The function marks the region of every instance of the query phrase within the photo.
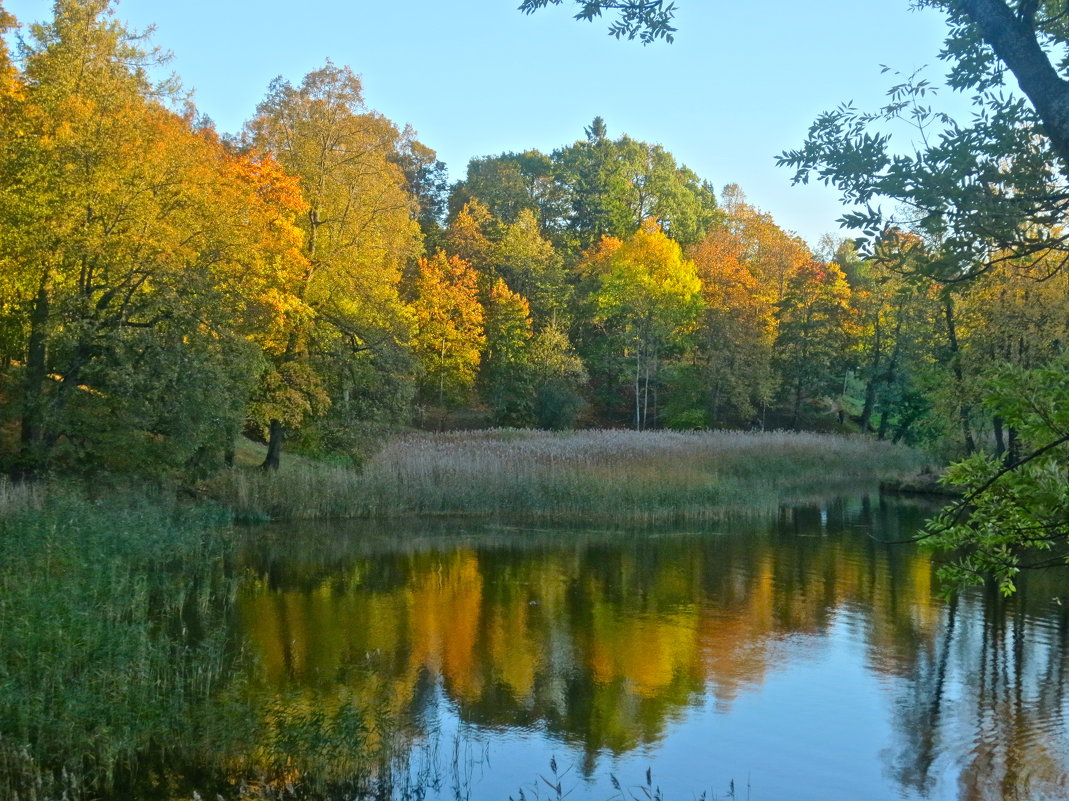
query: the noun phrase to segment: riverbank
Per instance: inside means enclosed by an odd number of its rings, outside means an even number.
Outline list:
[[[261,725],[225,708],[228,699],[241,697],[230,636],[236,576],[226,567],[232,544],[227,525],[236,520],[359,518],[389,519],[461,515],[470,519],[591,522],[633,527],[767,513],[782,504],[848,491],[915,470],[922,458],[914,452],[865,439],[807,434],[694,433],[595,431],[564,433],[501,430],[404,436],[389,443],[360,470],[303,459],[287,459],[278,474],[260,472],[253,459],[206,482],[193,494],[95,483],[92,488],[59,482],[18,485],[0,481],[0,796],[13,799],[112,798],[136,787],[168,797],[183,797],[171,766],[198,763],[198,753],[227,753],[219,733]],[[285,775],[286,765],[234,764],[235,776]],[[208,721],[225,715],[227,727],[191,728],[191,721]]]
[[[728,514],[766,513],[782,504],[846,492],[913,474],[926,460],[916,451],[863,437],[791,432],[637,432],[614,430],[555,432],[500,429],[487,431],[410,434],[391,441],[360,469],[290,459],[277,474],[248,468],[230,470],[205,483],[202,489],[245,521],[351,518],[381,518],[446,515],[506,518],[527,521],[564,521],[635,525],[719,519]]]

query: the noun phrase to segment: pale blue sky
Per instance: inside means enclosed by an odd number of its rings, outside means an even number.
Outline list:
[[[410,124],[449,167],[452,180],[460,178],[470,157],[536,148],[548,151],[579,139],[595,114],[605,118],[612,138],[622,134],[661,144],[718,189],[728,182],[740,183],[751,202],[772,213],[780,224],[815,243],[823,232],[839,232],[834,220],[843,212],[834,192],[819,186],[790,187],[790,171],[774,166],[776,153],[800,145],[815,115],[849,99],[866,108],[878,106],[891,79],[879,71],[882,63],[904,72],[930,64],[933,78],[943,74],[937,56],[945,28],[940,14],[909,11],[909,0],[766,0],[752,3],[726,0],[679,0],[677,42],[644,46],[606,36],[604,23],[573,23],[570,8],[553,8],[528,17],[515,10],[520,0],[179,0],[122,0],[117,14],[136,28],[156,24],[155,43],[175,54],[170,66],[193,91],[196,105],[224,131],[237,131],[254,110],[271,80],[279,74],[294,82],[329,58],[362,74],[367,104],[400,124]],[[48,17],[51,0],[1,0],[23,23]]]

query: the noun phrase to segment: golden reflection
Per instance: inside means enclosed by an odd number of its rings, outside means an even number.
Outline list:
[[[355,557],[296,578],[265,571],[246,584],[239,602],[241,620],[257,659],[254,680],[276,729],[284,718],[307,727],[311,710],[319,709],[319,727],[339,726],[345,710],[359,706],[418,736],[416,718],[430,688],[440,686],[464,719],[495,727],[539,722],[552,733],[583,745],[589,755],[605,748],[617,754],[661,738],[671,720],[710,695],[717,708],[727,712],[739,695],[759,687],[781,664],[790,635],[825,633],[845,613],[865,646],[868,667],[916,695],[906,707],[924,712],[898,721],[903,744],[891,758],[899,784],[925,793],[939,748],[939,720],[932,721],[932,704],[942,704],[946,669],[969,675],[969,665],[943,664],[943,679],[937,682],[939,655],[949,648],[946,608],[934,595],[933,570],[926,554],[882,545],[851,530],[827,531],[794,518],[753,537],[683,537],[609,544],[581,541],[538,548],[462,547],[415,553],[386,552]],[[995,688],[1033,680],[1023,675],[991,678],[989,692],[980,687],[970,704],[1005,730],[990,745],[977,745],[975,760],[1004,764],[1000,780],[1017,780],[1018,760],[1027,761],[1031,786],[1065,786],[1065,746],[1027,735],[1038,723],[1007,692],[995,699]],[[997,797],[1000,790],[979,770],[966,769],[961,778],[961,799]],[[959,621],[953,637],[973,638]],[[817,536],[797,536],[798,530],[822,532]],[[953,659],[968,661],[970,653],[962,650]]]

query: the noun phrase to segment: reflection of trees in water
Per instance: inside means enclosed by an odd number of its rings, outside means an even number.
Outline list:
[[[926,511],[870,502],[785,510],[774,523],[732,536],[667,533],[656,537],[575,533],[471,539],[459,546],[400,549],[334,536],[318,554],[308,541],[286,538],[293,555],[262,549],[246,559],[256,577],[247,583],[239,606],[260,668],[253,681],[257,697],[271,709],[275,727],[286,728],[287,702],[300,725],[304,708],[339,709],[357,701],[394,726],[401,739],[425,748],[436,703],[454,703],[463,721],[489,728],[538,727],[585,751],[587,769],[599,752],[623,753],[662,738],[668,724],[711,695],[722,710],[783,663],[792,634],[823,635],[845,610],[866,646],[867,665],[900,689],[895,715],[899,741],[889,758],[890,770],[906,790],[922,794],[933,785],[949,753],[970,753],[963,780],[992,791],[962,787],[965,799],[995,797],[1017,781],[1035,787],[1059,781],[1052,767],[1065,762],[1062,727],[1065,617],[1057,638],[1033,639],[1025,613],[982,611],[982,598],[947,608],[934,599],[930,560],[912,549],[887,545],[916,531]],[[975,729],[983,734],[962,752],[954,738],[971,738]],[[1001,766],[994,784],[982,764],[990,760]]]
[[[960,801],[1065,799],[1069,794],[1069,742],[1065,727],[1067,704],[1065,682],[1069,664],[1069,609],[1051,603],[1060,577],[1054,574],[1021,581],[1018,596],[1007,600],[992,589],[970,595],[950,605],[934,651],[921,655],[901,686],[895,705],[897,743],[888,756],[890,771],[903,786],[919,794],[928,794],[942,777],[955,776]]]

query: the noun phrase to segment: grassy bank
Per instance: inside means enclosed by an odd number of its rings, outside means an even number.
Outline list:
[[[0,798],[4,801],[97,801],[221,799],[256,801],[301,798],[417,798],[430,781],[410,759],[411,746],[402,724],[378,714],[365,698],[347,696],[338,708],[327,709],[299,690],[259,695],[247,680],[256,663],[233,639],[239,576],[226,563],[233,549],[227,513],[215,505],[174,501],[173,495],[109,488],[99,501],[97,491],[51,483],[18,486],[0,478]]]
[[[924,460],[917,452],[864,438],[801,433],[583,431],[563,433],[498,430],[409,435],[392,441],[360,470],[302,462],[286,465],[277,475],[254,470],[232,470],[209,483],[208,491],[246,520],[461,515],[629,524],[648,524],[713,519],[732,513],[765,512],[783,503],[843,492],[916,470]]]
[[[195,724],[230,668],[227,616],[232,584],[223,572],[224,540],[217,528],[221,513],[123,492],[99,502],[80,491],[54,486],[19,487],[0,481],[0,797],[7,799],[88,799],[119,795],[135,775],[165,782],[168,763],[180,753],[189,754],[204,734]]]

